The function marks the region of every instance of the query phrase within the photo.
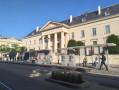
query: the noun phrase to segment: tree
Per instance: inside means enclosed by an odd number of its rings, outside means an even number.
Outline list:
[[[71,40],[68,41],[68,43],[67,47],[72,47],[77,46],[77,44],[76,40],[71,39]]]
[[[27,51],[27,48],[25,47],[20,47],[20,53],[23,54],[23,52]]]
[[[85,44],[81,41],[77,41],[77,46],[84,46]]]
[[[10,49],[10,53],[15,53],[20,52],[20,48],[18,44],[12,44],[12,47]]]
[[[8,45],[2,44],[0,47],[0,52],[1,54],[5,53],[9,53],[10,51],[10,49]]]
[[[72,39],[68,41],[68,43],[67,47],[72,47],[77,46],[77,44],[76,40],[74,40]],[[73,52],[73,50],[68,50],[68,54],[74,53]]]
[[[109,53],[112,54],[119,54],[119,36],[113,34],[109,36],[108,35],[106,42],[109,43],[114,43],[118,46],[109,47]]]

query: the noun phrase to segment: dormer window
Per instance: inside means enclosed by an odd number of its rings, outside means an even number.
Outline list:
[[[31,34],[34,35],[34,33]]]
[[[82,22],[85,22],[87,20],[84,18],[82,18]]]
[[[111,13],[107,11],[106,13],[105,11],[105,16],[111,15],[109,14]]]

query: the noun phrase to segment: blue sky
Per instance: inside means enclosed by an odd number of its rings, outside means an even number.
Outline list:
[[[44,26],[49,20],[55,21],[58,22],[68,19],[69,19],[69,15],[72,14],[73,17],[78,16],[86,12],[91,12],[97,10],[97,6],[100,5],[101,5],[101,9],[102,8],[116,4],[119,4],[119,0],[0,0],[0,35],[5,36],[13,37],[22,39],[24,37],[28,34],[34,30],[35,30],[37,25],[40,27]]]

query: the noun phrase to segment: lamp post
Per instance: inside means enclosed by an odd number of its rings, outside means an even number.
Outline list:
[[[47,48],[45,49],[48,49],[48,43],[49,39],[50,38],[46,37],[44,39],[47,44]]]

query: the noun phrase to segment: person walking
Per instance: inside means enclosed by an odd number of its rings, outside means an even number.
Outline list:
[[[108,69],[108,68],[105,63],[106,59],[106,56],[105,58],[104,53],[102,53],[102,58],[99,59],[102,59],[101,64],[99,70],[101,70],[103,64],[106,68],[107,71]]]

